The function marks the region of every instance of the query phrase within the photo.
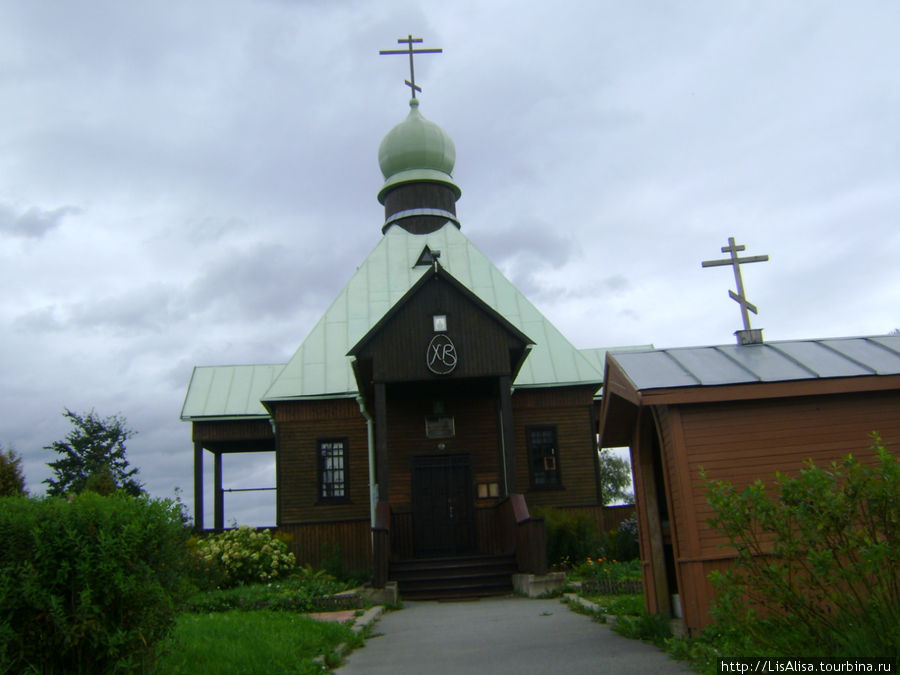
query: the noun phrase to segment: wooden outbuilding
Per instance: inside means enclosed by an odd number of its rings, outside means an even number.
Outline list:
[[[630,447],[634,477],[646,606],[648,612],[682,616],[689,634],[708,626],[714,596],[708,573],[726,568],[735,557],[721,534],[706,524],[712,513],[701,468],[711,480],[728,480],[740,489],[757,479],[770,482],[777,472],[797,472],[808,459],[824,466],[851,453],[858,457],[872,456],[870,434],[877,431],[890,448],[900,447],[900,335],[791,341],[754,344],[612,352],[607,355],[600,419],[600,447]]]

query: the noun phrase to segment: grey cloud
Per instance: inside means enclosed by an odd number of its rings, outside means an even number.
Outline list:
[[[308,240],[306,248],[300,251],[275,244],[258,244],[246,250],[233,252],[212,264],[188,289],[187,299],[194,312],[202,307],[219,311],[225,309],[233,314],[232,319],[256,319],[269,316],[291,314],[307,304],[325,307],[352,273],[360,259],[351,259],[346,251],[335,251],[330,254],[318,247],[310,246]]]
[[[555,226],[538,219],[521,219],[508,229],[480,232],[473,238],[478,246],[503,270],[513,284],[532,300],[546,302],[568,294],[569,288],[555,287],[543,277],[548,273],[563,267],[577,256],[575,243],[564,227]]]
[[[57,307],[50,305],[37,308],[20,315],[14,319],[13,325],[25,331],[32,332],[57,331],[63,328],[63,324],[57,316]]]
[[[572,238],[567,234],[564,226],[555,225],[539,220],[520,220],[511,227],[501,231],[479,232],[476,238],[478,246],[494,261],[500,263],[518,259],[523,263],[544,266],[561,266],[571,258],[575,248]]]
[[[602,289],[615,293],[621,293],[627,291],[631,286],[630,281],[622,275],[616,275],[607,277],[601,281],[600,285]]]
[[[119,295],[113,295],[78,304],[71,308],[70,323],[83,329],[100,328],[111,328],[129,332],[144,331],[163,332],[182,311],[179,307],[179,302],[172,288],[159,284],[154,284],[131,290]]]
[[[15,236],[37,239],[44,237],[47,233],[59,227],[62,221],[67,215],[82,213],[81,209],[74,206],[64,206],[47,210],[33,206],[23,211],[19,211],[7,205],[0,205],[0,233],[5,233]]]

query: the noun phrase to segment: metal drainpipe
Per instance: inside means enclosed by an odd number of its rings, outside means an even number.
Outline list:
[[[498,406],[498,423],[500,436],[501,456],[503,487],[503,496],[508,497],[509,495],[506,456],[505,433],[503,419],[502,404]]]
[[[375,480],[374,436],[374,421],[370,414],[367,412],[363,396],[360,393],[356,398],[361,413],[366,420],[367,432],[368,454],[369,483],[370,501],[370,517],[371,527],[375,527],[376,513],[377,491]]]

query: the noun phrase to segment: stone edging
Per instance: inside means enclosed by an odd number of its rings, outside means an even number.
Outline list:
[[[371,607],[360,616],[356,617],[353,624],[352,629],[354,633],[358,634],[365,630],[381,617],[385,610],[384,606],[379,605]],[[349,652],[351,651],[347,643],[339,643],[332,652],[342,661]],[[325,666],[325,653],[312,660]]]
[[[594,616],[598,618],[602,618],[606,623],[611,624],[615,623],[617,617],[603,612],[603,608],[595,603],[573,593],[567,593],[563,596],[566,603],[579,605],[588,611]]]

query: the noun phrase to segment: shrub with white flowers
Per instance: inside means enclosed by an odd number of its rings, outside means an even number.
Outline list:
[[[296,559],[285,542],[274,537],[269,529],[258,531],[247,526],[242,526],[236,529],[230,530],[198,540],[194,550],[198,570],[214,573],[216,585],[223,588],[262,582],[267,582],[289,573],[296,567]]]

